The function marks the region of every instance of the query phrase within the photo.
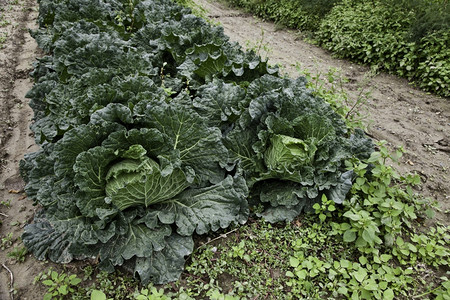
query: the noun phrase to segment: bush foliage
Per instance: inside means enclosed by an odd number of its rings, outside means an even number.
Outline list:
[[[276,1],[272,0],[229,0],[232,4],[240,6],[264,18],[272,19],[280,24],[305,31],[312,31],[314,42],[331,51],[339,57],[371,65],[377,65],[386,71],[407,78],[422,89],[446,97],[450,97],[450,7],[447,0],[338,0],[329,1],[289,0]]]

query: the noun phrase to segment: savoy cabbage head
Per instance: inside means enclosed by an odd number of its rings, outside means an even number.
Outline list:
[[[337,203],[342,203],[351,186],[352,172],[345,169],[344,161],[355,156],[362,158],[368,157],[372,150],[372,143],[359,132],[349,134],[342,118],[323,100],[315,97],[306,89],[304,79],[283,79],[269,75],[265,75],[251,83],[247,90],[246,98],[241,106],[244,108],[236,125],[225,137],[225,144],[229,150],[229,164],[239,166],[250,188],[252,205],[263,204],[265,208],[261,215],[267,220],[273,222],[284,220],[291,220],[303,210],[311,206],[321,194],[325,193]]]

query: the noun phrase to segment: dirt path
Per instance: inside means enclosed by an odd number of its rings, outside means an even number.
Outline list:
[[[31,201],[27,201],[23,191],[24,184],[19,173],[18,165],[24,154],[37,150],[29,127],[33,113],[24,96],[33,84],[29,74],[32,70],[32,63],[36,57],[41,55],[34,41],[28,33],[27,28],[36,28],[37,4],[34,0],[0,0],[0,15],[3,21],[3,26],[0,26],[0,35],[6,38],[0,50],[0,214],[0,235],[1,241],[0,250],[0,299],[42,299],[43,291],[39,286],[33,286],[32,283],[35,276],[46,267],[27,254],[25,263],[18,263],[16,259],[7,256],[8,253],[23,247],[20,238],[25,224],[31,221],[34,214],[34,208]],[[11,279],[15,282],[11,291]]]
[[[387,140],[391,146],[402,146],[409,152],[403,157],[400,171],[411,171],[420,174],[424,183],[422,187],[424,194],[431,196],[440,203],[443,213],[438,215],[439,220],[448,224],[450,220],[450,215],[443,212],[450,210],[450,100],[429,95],[410,86],[406,80],[383,73],[367,78],[371,73],[370,68],[346,61],[333,58],[329,52],[300,40],[298,34],[294,31],[282,29],[270,22],[265,22],[241,11],[229,8],[218,1],[194,0],[194,2],[206,9],[210,18],[224,26],[225,34],[230,37],[231,41],[237,41],[243,46],[247,45],[260,50],[260,55],[269,57],[272,64],[280,64],[283,71],[291,76],[298,76],[297,65],[310,70],[313,74],[325,76],[331,68],[338,68],[349,81],[344,88],[354,100],[358,98],[359,88],[364,85],[367,91],[372,91],[368,101],[364,108],[367,112],[368,116],[365,122],[369,125],[368,133],[377,140]]]

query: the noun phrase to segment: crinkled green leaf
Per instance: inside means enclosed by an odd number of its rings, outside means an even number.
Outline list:
[[[132,113],[128,107],[117,103],[113,103],[102,109],[96,111],[91,115],[90,122],[92,124],[100,124],[108,122],[110,123],[114,123],[116,122],[120,124],[132,124],[133,122]]]
[[[298,137],[305,139],[311,138],[315,140],[317,144],[321,144],[323,140],[327,137],[335,137],[334,129],[330,120],[318,114],[312,113],[314,114],[307,114],[300,116],[294,120],[294,128]]]
[[[108,166],[116,157],[113,150],[107,149],[97,146],[79,154],[73,167],[75,173],[74,182],[80,189],[82,191],[87,192],[94,196],[99,195],[104,195],[106,181],[106,177],[108,170]]]
[[[174,234],[165,239],[165,245],[164,249],[158,252],[154,252],[152,256],[148,257],[138,258],[136,261],[135,271],[139,274],[141,281],[145,284],[151,281],[156,284],[164,284],[168,282],[175,281],[179,278],[184,268],[185,257],[193,252],[194,243],[191,236],[185,237]]]
[[[74,257],[73,248],[79,247],[76,244],[84,244],[89,245],[95,244],[98,240],[96,230],[92,223],[86,222],[85,218],[81,216],[76,216],[69,214],[63,215],[51,214],[47,211],[47,215],[41,212],[35,218],[35,222],[26,226],[22,238],[24,244],[38,259],[43,260],[47,258],[55,262],[62,263],[70,262]]]
[[[185,99],[179,99],[178,102],[174,102],[167,104],[161,102],[152,106],[152,109],[148,111],[148,120],[151,126],[161,131],[166,139],[167,144],[174,150],[179,151],[180,158],[183,164],[191,167],[202,182],[209,182],[216,183],[223,179],[223,172],[218,163],[226,160],[227,152],[221,141],[221,133],[218,128],[208,127],[206,120],[200,117],[198,113],[194,111],[190,105],[185,103]]]
[[[228,150],[228,164],[234,167],[236,165],[243,169],[245,177],[249,186],[253,185],[254,178],[257,177],[259,172],[264,172],[265,169],[263,160],[258,158],[252,146],[256,142],[258,141],[257,136],[255,131],[251,129],[246,130],[238,128],[232,131],[224,138],[223,142]]]
[[[293,182],[272,181],[268,180],[269,181],[263,181],[259,184],[260,194],[260,198],[261,202],[266,203],[270,203],[270,205],[274,207],[279,206],[294,206],[305,200],[306,196],[306,188],[301,185],[297,183]]]
[[[115,264],[123,259],[128,260],[135,256],[138,257],[148,257],[152,256],[154,251],[160,251],[166,246],[164,241],[166,237],[171,235],[171,230],[170,226],[165,226],[154,229],[150,229],[144,225],[138,225],[128,224],[128,230],[122,235],[117,235],[101,248],[100,257],[104,259],[112,260]]]
[[[127,150],[134,145],[139,145],[150,155],[156,156],[163,151],[167,151],[168,148],[164,145],[164,138],[162,133],[158,130],[154,128],[142,128],[140,129],[134,128],[128,131],[124,130],[121,130],[111,133],[107,138],[102,141],[101,145],[106,148],[114,150]]]
[[[271,207],[267,208],[264,212],[256,214],[260,217],[264,218],[268,222],[273,223],[280,222],[284,221],[289,222],[293,221],[304,209],[306,204],[306,198],[298,204],[294,206],[283,206]]]
[[[342,174],[336,186],[329,189],[328,193],[328,199],[332,200],[336,203],[340,204],[344,201],[347,194],[350,190],[352,186],[353,172],[354,171],[350,170]]]
[[[122,127],[120,125],[113,123],[107,123],[100,126],[86,125],[82,125],[67,132],[62,139],[57,142],[54,149],[55,165],[55,175],[60,177],[73,174],[73,166],[75,163],[77,156],[81,153],[99,145],[108,135]]]
[[[168,224],[176,223],[177,227],[177,231],[180,235],[187,236],[192,235],[195,230],[197,234],[205,234],[211,230],[216,231],[221,228],[226,228],[232,223],[241,223],[245,222],[248,215],[248,210],[247,203],[245,199],[248,193],[246,184],[241,177],[235,178],[228,176],[225,180],[209,187],[194,189],[196,188],[189,189],[180,194],[176,197],[165,202],[156,208],[159,212],[157,215],[161,222]]]
[[[235,121],[240,114],[240,108],[239,106],[245,95],[244,90],[240,87],[234,84],[229,84],[219,80],[215,80],[211,83],[201,87],[198,91],[198,97],[194,99],[193,104],[198,110],[201,115],[207,119],[210,125],[216,126],[220,126],[224,123],[230,123]]]

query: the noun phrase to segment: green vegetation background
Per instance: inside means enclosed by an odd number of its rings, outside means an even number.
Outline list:
[[[313,42],[333,52],[336,56],[371,65],[375,65],[391,73],[407,78],[421,89],[446,97],[450,97],[450,7],[447,0],[225,0],[234,5],[241,7],[261,17],[273,20],[282,25],[308,32]]]

